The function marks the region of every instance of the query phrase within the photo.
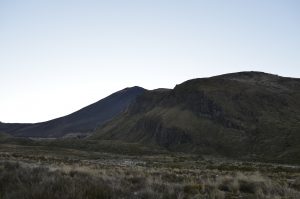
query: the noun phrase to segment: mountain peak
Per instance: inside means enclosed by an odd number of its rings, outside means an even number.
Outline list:
[[[138,86],[137,86],[133,86],[131,87],[127,87],[122,90],[147,90],[142,87]]]
[[[280,77],[277,75],[268,73],[257,71],[241,71],[243,72],[230,73],[217,76],[214,77],[218,77],[230,79],[234,78],[243,79],[258,79],[269,78],[267,79],[273,78],[277,79]]]

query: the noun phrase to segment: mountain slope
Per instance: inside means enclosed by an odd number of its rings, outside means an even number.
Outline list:
[[[140,87],[134,87],[130,88],[127,88],[117,92],[99,101],[84,108],[69,115],[49,121],[40,123],[30,124],[10,124],[0,123],[0,131],[8,133],[15,136],[30,137],[60,137],[72,134],[86,134],[92,132],[97,126],[102,124],[110,120],[117,115],[126,110],[130,103],[132,103],[138,95],[142,94],[146,90]]]
[[[213,155],[223,155],[238,158],[290,162],[300,162],[300,79],[283,77],[259,72],[242,72],[207,78],[189,80],[170,90],[162,90],[148,91],[138,97],[135,103],[131,105],[128,111],[97,129],[92,139],[111,139],[159,145],[171,150],[182,151]]]

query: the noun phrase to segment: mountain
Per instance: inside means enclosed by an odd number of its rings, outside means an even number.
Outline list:
[[[135,102],[123,113],[98,128],[91,138],[106,140],[119,140],[128,142],[143,143],[147,145],[161,146],[173,151],[178,151],[212,155],[218,155],[242,159],[300,163],[300,79],[290,78],[259,72],[240,72],[207,78],[193,79],[178,85],[173,89],[162,89],[147,91],[137,97]]]
[[[136,99],[136,97],[145,92],[145,89],[138,87],[130,87],[117,92],[99,101],[69,115],[63,117],[48,121],[39,123],[29,124],[0,123],[0,132],[8,133],[15,136],[26,137],[55,137],[72,136],[76,135],[80,136],[84,136],[90,133],[98,126],[110,120],[114,117],[127,109],[129,105]]]

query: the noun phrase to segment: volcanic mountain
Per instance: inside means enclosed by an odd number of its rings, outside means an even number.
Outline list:
[[[0,123],[0,132],[8,133],[15,136],[24,137],[49,137],[78,136],[85,136],[90,133],[98,126],[110,120],[122,112],[125,111],[132,102],[135,101],[136,97],[143,93],[145,89],[138,87],[130,87],[117,92],[99,101],[69,115],[63,117],[48,121],[39,123],[29,124],[5,123]]]

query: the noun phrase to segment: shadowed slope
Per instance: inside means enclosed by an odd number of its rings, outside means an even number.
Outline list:
[[[289,162],[300,162],[300,79],[288,78],[257,72],[241,72],[213,77],[189,80],[177,86],[172,90],[162,90],[148,91],[138,97],[136,101],[127,112],[118,117],[99,128],[93,138],[98,139],[114,139],[132,142],[139,142],[147,144],[156,144],[173,150],[207,154],[215,154],[248,159],[259,159]]]
[[[10,124],[0,123],[0,131],[8,133],[15,136],[30,137],[62,137],[62,136],[75,134],[80,135],[85,135],[92,132],[97,126],[102,124],[110,120],[114,117],[127,109],[128,105],[134,101],[137,96],[143,93],[145,89],[138,87],[134,87],[130,88],[127,88],[117,92],[99,101],[84,108],[69,115],[49,121],[40,123],[32,124]]]

